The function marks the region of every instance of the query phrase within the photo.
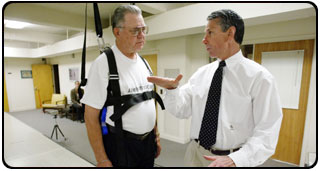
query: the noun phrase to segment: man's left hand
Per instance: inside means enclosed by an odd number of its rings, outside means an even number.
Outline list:
[[[207,160],[213,161],[212,162],[208,167],[234,167],[236,166],[232,159],[228,156],[208,156],[204,155],[204,158]]]
[[[157,134],[155,140],[155,141],[157,145],[157,152],[155,156],[156,159],[160,154],[161,151],[160,138],[159,134]]]

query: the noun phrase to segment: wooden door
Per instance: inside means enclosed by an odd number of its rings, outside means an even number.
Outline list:
[[[34,88],[35,94],[36,108],[41,108],[42,106],[43,101],[50,101],[53,93],[53,84],[52,73],[52,69],[51,65],[43,64],[33,64],[32,67],[32,72]]]
[[[297,50],[304,50],[304,56],[302,73],[299,104],[299,109],[289,109],[283,108],[283,119],[280,132],[278,143],[275,154],[271,158],[299,165],[301,153],[304,131],[305,120],[308,101],[309,89],[311,70],[313,52],[314,44],[314,40],[303,40],[301,41],[296,41],[275,43],[271,43],[259,44],[255,45],[254,56],[255,61],[261,64],[261,60],[262,52],[282,51]]]
[[[150,55],[143,55],[142,57],[147,60],[152,70],[154,76],[158,75],[157,74],[157,54],[152,54]]]
[[[4,98],[3,96],[4,100],[4,105],[3,103],[4,107],[4,112],[9,112],[9,106],[7,94],[6,84],[5,75],[4,73],[4,78],[3,87],[4,85],[3,89],[4,93]]]

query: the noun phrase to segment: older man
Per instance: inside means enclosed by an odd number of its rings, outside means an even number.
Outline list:
[[[190,136],[192,140],[188,147],[185,157],[186,166],[202,166],[225,167],[235,166],[240,167],[256,166],[261,164],[269,158],[275,151],[282,119],[282,111],[274,77],[262,66],[244,57],[240,49],[244,33],[244,23],[242,19],[238,14],[231,10],[220,10],[212,13],[207,17],[208,23],[205,30],[203,42],[211,57],[218,58],[215,62],[204,66],[198,69],[186,84],[181,87],[177,87],[183,75],[179,75],[175,80],[171,79],[156,77],[150,77],[148,80],[161,86],[168,89],[164,101],[167,108],[171,113],[180,118],[187,118],[192,116]]]
[[[92,147],[96,158],[98,167],[109,167],[113,166],[120,167],[153,167],[155,157],[159,155],[161,149],[158,136],[155,129],[156,113],[154,100],[147,100],[137,104],[127,110],[122,116],[122,120],[120,126],[124,134],[119,135],[118,127],[112,118],[114,112],[116,112],[116,106],[107,106],[107,112],[106,121],[108,132],[106,135],[102,135],[99,118],[100,111],[105,105],[106,99],[115,94],[110,93],[109,88],[114,88],[110,81],[117,81],[121,92],[121,96],[128,95],[135,93],[142,93],[153,90],[153,85],[146,80],[150,73],[145,62],[137,53],[143,48],[145,41],[145,36],[147,33],[147,27],[142,16],[141,11],[137,6],[131,5],[124,5],[117,8],[114,13],[112,19],[112,23],[113,33],[116,39],[115,44],[111,49],[112,51],[107,56],[104,52],[93,62],[88,76],[88,80],[84,96],[80,102],[86,104],[85,111],[85,117],[88,135]],[[116,67],[118,72],[117,78],[111,74],[111,67]],[[113,66],[109,60],[113,55],[117,66]],[[125,107],[126,105],[121,104],[120,109]],[[110,83],[111,87],[108,87]]]

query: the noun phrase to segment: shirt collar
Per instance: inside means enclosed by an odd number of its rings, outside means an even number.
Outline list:
[[[243,57],[241,49],[237,52],[237,53],[230,57],[225,60],[226,64],[226,67],[231,67],[236,64],[240,62]],[[220,62],[222,60],[218,58],[217,60]]]
[[[126,61],[131,62],[136,62],[137,60],[137,58],[133,59],[131,59],[126,56],[120,51],[116,45],[115,43],[111,48],[112,49],[115,56],[116,57],[118,57]],[[138,57],[138,54],[135,55]]]

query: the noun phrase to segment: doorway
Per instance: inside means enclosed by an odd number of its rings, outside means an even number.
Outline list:
[[[296,51],[301,50],[305,51],[304,52],[302,66],[301,82],[297,109],[287,108],[283,108],[283,118],[279,137],[276,152],[271,158],[299,165],[301,154],[302,145],[304,132],[304,129],[308,100],[311,71],[312,60],[314,44],[314,40],[302,40],[300,41],[295,41],[274,43],[256,44],[254,50],[254,60],[261,64],[262,60],[262,53],[265,52]]]
[[[59,77],[59,73],[58,64],[54,64],[56,65],[53,65],[53,70],[54,84],[54,90],[55,94],[60,94],[60,88]]]
[[[51,101],[51,99],[53,92],[53,87],[52,70],[52,66],[47,64],[33,64],[32,67],[32,74],[34,87],[36,106],[36,108],[42,108],[42,103],[45,101]]]

